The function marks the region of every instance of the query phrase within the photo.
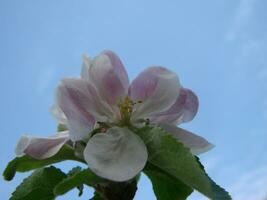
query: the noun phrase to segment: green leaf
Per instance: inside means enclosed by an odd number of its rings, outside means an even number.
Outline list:
[[[67,176],[70,177],[76,174],[77,173],[81,172],[82,170],[83,169],[79,166],[78,166],[76,167],[75,167],[68,172]],[[79,191],[78,197],[79,196],[81,196],[83,194],[83,190],[84,186],[82,183],[81,185],[77,186],[77,188]]]
[[[158,127],[147,126],[141,129],[137,129],[133,130],[141,137],[146,144],[149,153],[149,157],[148,159],[149,163],[157,167],[163,171],[167,174],[181,181],[185,184],[194,189],[198,190],[198,191],[211,199],[222,200],[230,200],[231,198],[229,194],[222,188],[216,184],[208,177],[203,168],[193,155],[191,154],[190,150],[181,143],[174,138],[163,129]]]
[[[82,171],[82,168],[79,166],[75,167],[73,167],[67,174],[68,178],[70,176],[76,175],[74,174],[78,173]]]
[[[26,155],[22,157],[18,157],[9,162],[6,168],[3,173],[4,179],[9,181],[12,180],[16,173],[17,172],[26,172],[35,169],[43,167],[51,164],[56,163],[67,160],[72,160],[81,162],[85,162],[84,161],[76,157],[74,153],[73,148],[68,145],[64,145],[58,153],[52,157],[46,159],[40,160],[38,160]]]
[[[92,172],[88,169],[84,169],[86,170],[78,171],[60,182],[61,183],[58,183],[54,190],[54,194],[58,196],[58,195],[62,195],[66,193],[74,188],[84,184],[88,186],[94,187],[96,184],[100,183],[105,182],[105,180],[99,177]]]
[[[224,194],[219,191],[222,189],[223,189],[225,193],[226,191],[215,183],[208,175],[205,171],[204,167],[201,163],[198,157],[195,157],[200,167],[204,172],[210,181],[211,183],[212,190],[215,191],[214,194],[213,199],[217,199],[215,200],[220,199],[218,200],[223,199],[225,198]],[[231,199],[230,195],[228,193],[229,197],[228,199]]]
[[[157,200],[185,200],[193,191],[193,189],[189,187],[176,178],[165,173],[160,169],[148,163],[144,169],[144,173],[148,176],[152,183],[154,192],[157,198]]]
[[[51,166],[51,167],[39,169],[33,172],[30,176],[23,180],[23,182],[16,188],[15,192],[13,192],[11,197],[10,200],[54,200],[55,198],[54,193],[53,195],[53,190],[56,184],[66,177],[66,174],[62,172],[58,169],[54,167]]]
[[[64,124],[58,124],[57,129],[58,132],[60,132],[68,130],[67,126]]]

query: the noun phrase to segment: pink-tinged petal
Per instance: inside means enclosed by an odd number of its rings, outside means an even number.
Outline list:
[[[67,119],[65,115],[58,105],[54,104],[51,108],[50,111],[52,115],[58,122],[58,123],[63,124],[67,124]]]
[[[129,80],[128,75],[121,60],[120,59],[115,53],[109,50],[106,50],[102,52],[102,54],[108,56],[110,60],[111,64],[114,68],[115,71],[122,83],[126,91],[127,92],[129,84]]]
[[[89,81],[89,70],[92,63],[92,62],[89,56],[85,55],[83,57],[83,61],[81,73],[81,78],[85,80]]]
[[[57,103],[60,108],[63,112],[66,117],[68,122],[67,125],[70,132],[70,137],[72,141],[75,141],[87,139],[89,136],[89,134],[93,127],[95,123],[95,119],[86,107],[90,103],[87,97],[86,98],[87,92],[86,86],[77,79],[67,79],[69,80],[64,80],[62,84],[58,87],[57,92]]]
[[[130,98],[134,101],[141,101],[142,103],[136,104],[135,109],[136,109],[133,114],[133,119],[140,118],[146,118],[154,114],[160,113],[169,108],[173,105],[179,95],[180,85],[179,79],[177,75],[173,72],[165,68],[161,67],[150,67],[139,74],[139,75],[132,83],[129,89],[129,94]]]
[[[180,91],[179,95],[176,101],[168,110],[161,113],[159,113],[155,115],[150,118],[151,121],[157,123],[164,123],[179,124],[185,122],[191,121],[195,116],[198,110],[199,103],[198,100],[197,96],[190,90],[185,88],[181,88]]]
[[[84,157],[89,166],[89,168],[99,176],[114,181],[120,182],[129,180],[136,176],[144,167],[146,163],[148,156],[146,146],[140,137],[135,134],[125,127],[113,127],[105,133],[98,133],[91,138],[88,142],[86,147],[84,151]]]
[[[186,130],[177,127],[173,125],[163,124],[161,124],[161,127],[176,138],[178,140],[191,150],[192,154],[197,155],[204,153],[208,151],[214,147],[214,145],[210,143],[205,139],[204,138]]]
[[[112,121],[112,122],[119,118],[118,114],[119,112],[118,110],[114,110],[104,101],[100,98],[94,86],[89,82],[81,79],[69,78],[67,79],[63,79],[61,84],[58,88],[57,95],[57,103],[67,118],[68,122],[68,128],[70,132],[70,138],[74,141],[88,139],[90,132],[94,126],[96,121],[104,122]]]
[[[89,71],[88,76],[89,74],[89,79],[95,86],[101,97],[107,101],[111,105],[116,105],[126,96],[129,85],[129,81],[128,76],[124,67],[120,59],[114,52],[110,51],[104,51],[99,55],[91,62],[89,67],[87,67]]]
[[[40,137],[28,136],[26,135],[22,136],[17,145],[16,149],[16,153],[18,157],[25,155],[25,154],[39,160],[48,158],[54,156],[69,139],[69,135],[68,131],[64,131],[66,132],[61,132],[53,136],[47,137]]]

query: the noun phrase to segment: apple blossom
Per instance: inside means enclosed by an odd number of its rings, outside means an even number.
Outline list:
[[[56,96],[56,103],[53,109],[53,113],[60,123],[66,125],[67,130],[50,137],[40,138],[29,136],[23,136],[20,140],[17,146],[16,152],[18,156],[26,154],[38,159],[43,159],[55,155],[66,142],[70,140],[73,143],[81,143],[85,144],[83,155],[84,160],[88,163],[89,168],[98,175],[104,178],[115,181],[125,181],[130,179],[137,175],[144,167],[147,161],[148,153],[145,145],[141,138],[132,131],[130,127],[139,125],[145,123],[149,123],[159,125],[190,149],[193,154],[203,153],[213,146],[203,138],[176,126],[182,123],[192,120],[196,114],[198,109],[198,100],[196,95],[192,91],[181,86],[178,76],[172,71],[160,66],[149,67],[139,74],[130,85],[128,76],[122,63],[118,56],[111,51],[104,51],[93,59],[85,56],[81,73],[81,78],[67,78],[63,79],[57,89]]]

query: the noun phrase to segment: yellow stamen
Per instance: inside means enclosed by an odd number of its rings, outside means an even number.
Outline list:
[[[130,120],[133,110],[134,105],[139,104],[137,103],[142,103],[141,101],[133,102],[135,101],[131,100],[129,96],[126,96],[122,102],[118,105],[120,110],[122,121],[123,122],[127,123],[131,121]]]

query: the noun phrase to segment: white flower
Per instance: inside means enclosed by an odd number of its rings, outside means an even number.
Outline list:
[[[125,181],[130,179],[137,175],[144,167],[148,158],[146,147],[142,140],[126,126],[147,121],[160,125],[191,149],[192,153],[196,154],[204,152],[210,149],[213,146],[203,138],[182,129],[176,127],[178,124],[192,120],[197,112],[198,108],[198,101],[197,97],[191,90],[181,87],[178,77],[175,73],[163,67],[150,67],[145,70],[130,84],[128,76],[122,63],[116,54],[110,51],[104,51],[92,60],[85,56],[81,74],[81,78],[67,78],[62,80],[57,90],[57,101],[55,106],[53,112],[60,122],[66,124],[68,130],[55,136],[46,138],[39,138],[26,136],[22,137],[17,147],[17,155],[27,154],[35,158],[40,159],[46,158],[55,154],[69,138],[72,142],[86,142],[86,146],[84,150],[84,158],[91,170],[100,176],[115,181]],[[92,133],[97,128],[98,132]]]

